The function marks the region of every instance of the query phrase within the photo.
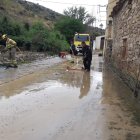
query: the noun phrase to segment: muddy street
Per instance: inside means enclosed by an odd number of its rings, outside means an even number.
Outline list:
[[[43,62],[38,66],[38,62],[31,65],[30,68],[26,63],[26,67],[21,66],[17,70],[13,69],[5,70],[0,68],[0,134],[0,140],[140,140],[140,100],[133,97],[133,94],[127,86],[106,66],[104,66],[103,58],[94,54],[92,62],[92,67],[90,72],[85,72],[79,69],[69,70],[65,69],[69,66],[81,68],[81,63],[72,64],[64,59],[56,58],[52,58]]]

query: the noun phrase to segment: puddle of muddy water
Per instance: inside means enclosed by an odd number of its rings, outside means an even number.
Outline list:
[[[0,136],[5,140],[9,138],[12,140],[18,140],[27,139],[22,136],[27,136],[28,138],[32,138],[36,139],[35,135],[39,136],[38,133],[46,134],[45,129],[50,130],[49,126],[53,128],[54,122],[58,123],[54,124],[58,126],[59,122],[56,120],[65,120],[69,115],[71,113],[76,109],[83,104],[83,105],[90,99],[93,94],[95,94],[95,98],[100,98],[102,95],[92,91],[100,90],[95,87],[102,82],[102,74],[97,72],[90,72],[92,73],[81,72],[69,71],[64,73],[60,77],[58,73],[57,74],[54,81],[48,79],[43,82],[33,84],[22,89],[23,91],[16,94],[11,93],[11,96],[7,97],[3,95],[0,100]],[[91,83],[94,81],[94,84]],[[34,133],[34,135],[31,134]],[[42,129],[43,126],[43,131]]]
[[[102,85],[102,74],[97,72],[91,72],[91,73],[80,71],[66,71],[62,74],[60,74],[58,73],[53,75],[49,81],[49,79],[46,79],[47,81],[45,82],[41,81],[41,83],[37,83],[30,86],[28,86],[22,89],[22,90],[29,91],[28,95],[29,94],[36,93],[44,91],[48,89],[52,89],[51,93],[55,92],[55,91],[56,90],[61,93],[61,89],[63,91],[67,90],[66,91],[65,93],[69,93],[70,88],[74,93],[75,89],[77,94],[73,94],[76,95],[80,94],[79,95],[79,99],[81,99],[85,96],[87,96],[90,91],[91,91],[93,87],[97,89],[99,89],[100,88],[98,83],[101,83]],[[19,91],[18,87],[23,86],[21,85],[20,84],[20,80],[18,80],[19,83],[15,82],[12,82],[10,85],[8,82],[8,86],[6,88],[0,89],[1,94],[1,98],[5,98],[9,97],[16,96],[16,92],[18,94],[23,94],[23,92],[20,92],[21,88]],[[28,78],[22,81],[21,82],[24,85],[28,80]],[[41,75],[42,74],[39,74],[39,78]],[[53,78],[54,76],[54,80],[50,80],[53,79]],[[94,81],[94,84],[91,83]],[[12,93],[13,91],[14,93],[14,94]],[[32,78],[34,79],[33,76]],[[43,79],[45,80],[45,78]],[[56,88],[55,90],[54,89],[55,88]],[[56,89],[58,88],[58,90]],[[3,91],[3,95],[2,93]],[[38,79],[38,76],[37,77]],[[4,96],[5,95],[7,96]]]

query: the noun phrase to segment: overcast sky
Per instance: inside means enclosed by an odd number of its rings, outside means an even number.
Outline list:
[[[93,16],[95,16],[97,20],[96,24],[93,25],[99,26],[102,23],[104,26],[105,28],[105,22],[104,20],[106,19],[106,15],[105,10],[106,12],[106,7],[100,7],[99,5],[103,6],[107,4],[108,0],[26,0],[32,2],[37,3],[53,10],[62,14],[65,8],[66,10],[68,7],[77,6],[77,7],[80,6],[85,7],[88,12]]]

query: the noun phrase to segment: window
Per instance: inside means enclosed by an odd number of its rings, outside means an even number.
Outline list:
[[[132,7],[132,0],[128,0],[128,7],[131,11]]]
[[[108,29],[108,38],[112,38],[112,20],[109,20]]]
[[[122,54],[122,59],[125,59],[127,54],[127,47],[128,45],[126,37],[125,39],[123,39]]]
[[[128,0],[128,4],[131,5],[132,4],[132,0]]]
[[[109,26],[112,26],[112,20],[109,20]]]
[[[89,36],[85,35],[76,35],[75,37],[75,41],[89,41]]]

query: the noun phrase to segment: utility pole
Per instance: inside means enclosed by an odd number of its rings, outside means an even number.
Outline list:
[[[105,21],[107,20],[102,19],[102,13],[106,13],[106,5],[98,5],[99,11],[96,12],[99,12],[99,17],[100,27],[103,28],[103,24],[100,22]],[[101,27],[101,25],[102,25],[102,26]]]

